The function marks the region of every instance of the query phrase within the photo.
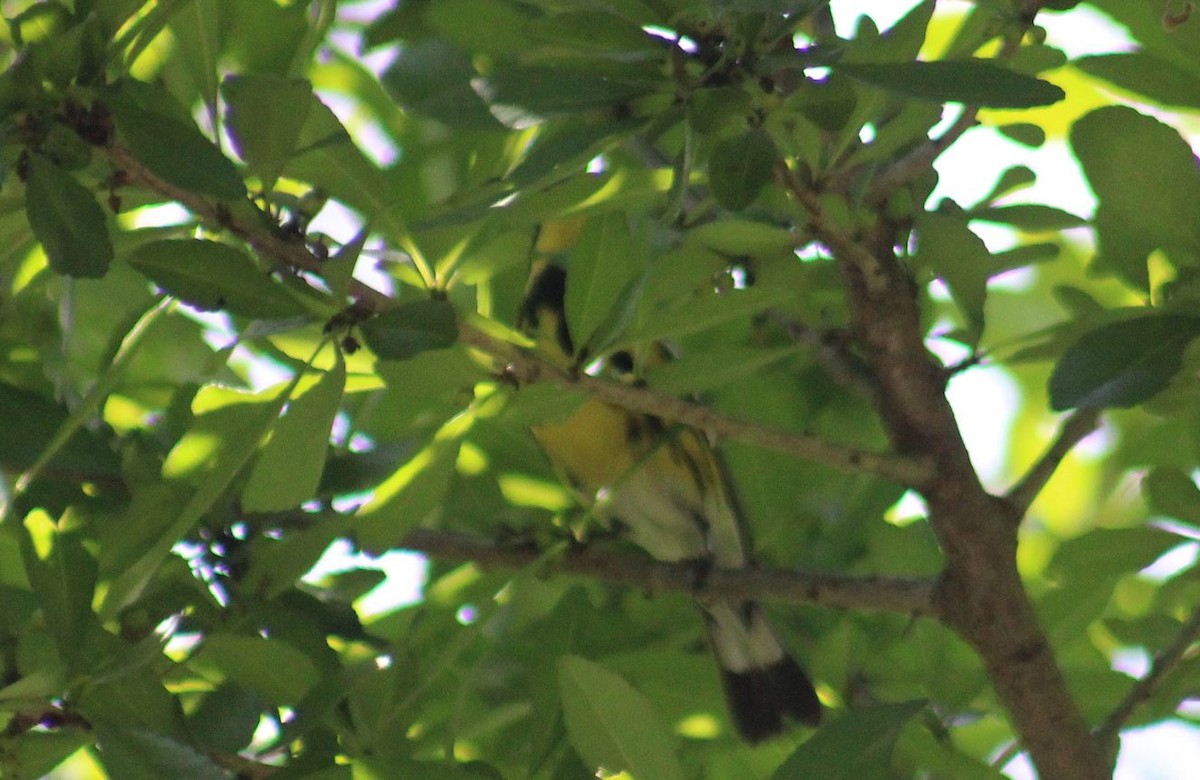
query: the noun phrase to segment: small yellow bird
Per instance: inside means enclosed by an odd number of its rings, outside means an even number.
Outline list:
[[[588,502],[604,497],[596,506],[597,515],[659,560],[671,562],[695,561],[704,565],[735,569],[749,566],[750,554],[726,471],[706,438],[695,430],[669,426],[661,420],[589,398],[564,421],[533,426],[532,434],[555,467]],[[821,719],[821,706],[810,679],[787,652],[756,603],[698,598],[720,671],[733,724],[743,739],[754,744],[783,732],[785,717],[816,727]],[[519,326],[534,339],[543,356],[565,370],[578,368],[564,310],[567,277],[563,267],[550,263],[535,272],[519,314]],[[608,361],[620,368],[631,368],[632,359],[621,352]]]

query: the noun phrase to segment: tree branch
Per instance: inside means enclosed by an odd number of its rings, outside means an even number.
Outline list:
[[[1045,487],[1067,454],[1084,438],[1097,428],[1100,416],[1099,409],[1081,409],[1071,414],[1062,424],[1055,440],[1044,454],[1016,484],[1005,494],[1005,499],[1017,514],[1025,515],[1032,503]]]
[[[724,415],[708,407],[649,389],[598,378],[583,374],[567,374],[531,353],[499,341],[466,323],[460,323],[460,339],[465,343],[507,361],[510,370],[521,384],[547,382],[632,411],[656,416],[668,421],[684,424],[715,438],[733,439],[800,458],[819,462],[849,473],[870,474],[908,486],[919,486],[933,475],[932,464],[916,459],[846,447],[810,434],[790,432]]]
[[[898,613],[913,616],[934,616],[934,580],[867,575],[859,576],[808,573],[775,569],[717,569],[701,574],[693,564],[658,562],[647,557],[585,547],[572,549],[560,557],[547,559],[544,552],[531,544],[507,545],[477,536],[441,530],[418,529],[410,533],[398,547],[423,553],[438,559],[471,561],[486,569],[520,569],[543,561],[546,572],[635,587],[650,593],[670,592],[731,599],[794,604],[808,604],[834,608]]]
[[[792,433],[722,415],[713,409],[652,390],[619,384],[584,375],[569,376],[527,352],[492,337],[468,323],[460,322],[461,341],[507,363],[522,382],[546,381],[634,411],[689,425],[713,437],[734,439],[806,459],[818,461],[848,472],[871,474],[909,486],[920,484],[933,473],[929,465],[897,456],[847,448],[808,434]],[[322,263],[302,242],[287,240],[275,234],[264,220],[252,220],[219,205],[205,197],[167,182],[146,168],[122,145],[113,141],[106,149],[111,160],[131,180],[185,206],[206,223],[229,230],[277,265],[321,275]],[[350,292],[366,311],[382,311],[395,305],[393,298],[354,279]]]
[[[1133,685],[1124,698],[1095,730],[1094,734],[1101,745],[1112,745],[1121,729],[1139,705],[1150,699],[1155,689],[1184,658],[1191,646],[1200,639],[1200,608],[1198,606],[1168,646],[1156,654],[1147,673]]]
[[[877,401],[879,389],[874,377],[861,359],[848,350],[836,335],[811,326],[781,312],[772,310],[770,314],[780,326],[784,328],[792,340],[809,348],[818,364],[840,385],[871,401]]]
[[[857,343],[881,387],[877,404],[895,451],[935,463],[935,476],[919,488],[930,508],[930,524],[945,555],[947,568],[935,595],[938,617],[974,648],[1041,776],[1058,780],[1100,780],[1108,775],[1104,758],[1068,688],[1016,567],[1017,533],[1020,516],[1008,502],[990,495],[981,485],[962,440],[954,412],[945,395],[946,372],[926,350],[916,281],[895,248],[905,240],[903,223],[893,223],[877,208],[871,219],[839,219],[826,209],[822,194],[804,183],[783,163],[776,168],[776,177],[808,214],[808,227],[832,252],[840,270]]]

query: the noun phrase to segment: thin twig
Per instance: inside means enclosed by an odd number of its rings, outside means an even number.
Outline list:
[[[1100,414],[1098,409],[1082,409],[1074,412],[1064,421],[1055,440],[1044,454],[1030,469],[1005,495],[1006,501],[1015,509],[1018,516],[1023,516],[1037,497],[1045,487],[1067,454],[1084,438],[1098,427]]]
[[[646,388],[597,378],[584,374],[567,374],[532,354],[496,340],[466,323],[460,323],[460,341],[508,361],[508,369],[520,383],[547,382],[632,411],[656,416],[670,422],[681,423],[718,439],[733,439],[797,457],[822,463],[848,473],[871,474],[911,487],[918,487],[934,476],[932,464],[921,460],[843,446],[814,435],[787,431],[731,417],[704,406]]]
[[[864,362],[833,335],[778,311],[770,311],[771,315],[795,342],[809,348],[814,358],[835,382],[869,400],[875,400],[879,391],[878,383]]]
[[[571,377],[512,345],[489,336],[466,322],[459,323],[461,341],[507,363],[524,382],[545,381],[581,392],[629,410],[657,416],[669,421],[684,423],[715,437],[734,439],[824,463],[848,472],[874,474],[911,487],[931,477],[931,466],[910,459],[844,447],[807,434],[792,433],[722,415],[712,409],[651,390],[600,380],[584,375]],[[111,161],[127,174],[127,178],[185,206],[207,224],[226,229],[255,248],[261,255],[282,267],[322,274],[322,262],[300,241],[288,241],[275,234],[264,220],[251,220],[204,197],[163,180],[140,163],[125,147],[115,142],[106,147]],[[395,305],[394,299],[354,279],[350,290],[359,307],[368,312],[380,312]]]
[[[427,554],[440,560],[470,560],[483,568],[518,569],[541,563],[549,573],[579,576],[594,580],[635,587],[651,593],[666,592],[685,593],[699,596],[781,603],[817,605],[834,608],[896,613],[914,616],[934,616],[934,580],[867,575],[859,576],[809,573],[776,569],[717,569],[701,574],[693,564],[658,562],[647,557],[585,547],[572,549],[559,557],[546,559],[541,550],[531,545],[508,545],[477,536],[441,530],[419,529],[410,533],[398,547]]]
[[[1192,645],[1200,640],[1200,607],[1198,607],[1168,646],[1156,654],[1147,673],[1133,685],[1122,700],[1093,732],[1101,745],[1111,745],[1122,727],[1129,719],[1137,707],[1151,698],[1156,688],[1183,659]]]

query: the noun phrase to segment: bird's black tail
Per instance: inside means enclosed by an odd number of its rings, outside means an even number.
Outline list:
[[[761,742],[782,732],[788,719],[814,727],[821,721],[822,709],[813,685],[803,670],[786,651],[757,605],[752,603],[709,602],[700,604],[705,614],[713,647],[720,669],[725,695],[733,724],[742,738],[751,743]]]

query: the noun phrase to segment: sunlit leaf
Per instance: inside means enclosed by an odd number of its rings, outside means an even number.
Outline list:
[[[627,771],[635,777],[681,779],[685,776],[669,732],[650,702],[620,676],[596,664],[576,656],[564,656],[557,661],[558,681],[567,731],[573,746],[591,767]]]

